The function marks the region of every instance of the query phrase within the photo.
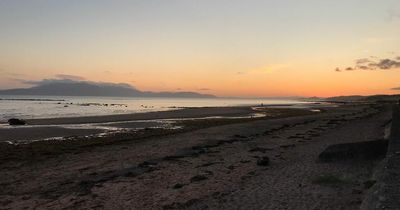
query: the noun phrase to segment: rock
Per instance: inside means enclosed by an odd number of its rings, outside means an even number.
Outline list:
[[[257,160],[257,165],[262,166],[269,166],[270,162],[269,157],[265,156],[262,157]]]
[[[197,168],[202,167],[206,167],[210,166],[221,163],[219,162],[207,162],[209,163],[205,163],[196,167]]]
[[[158,164],[155,162],[145,161],[143,162],[139,164],[138,163],[138,167],[153,167]]]
[[[186,209],[198,202],[201,200],[196,199],[192,199],[190,200],[189,200],[183,203],[179,202],[174,202],[170,204],[166,205],[165,204],[162,208],[163,210],[178,209]]]
[[[212,197],[216,198],[219,197],[220,197],[221,193],[219,192],[214,192],[213,194],[212,192]]]
[[[209,178],[203,175],[197,175],[193,177],[192,177],[190,181],[192,182],[196,182],[206,180]]]
[[[238,134],[234,135],[234,138],[246,138],[248,137],[241,135]]]
[[[323,162],[330,162],[343,160],[354,159],[358,159],[369,160],[384,157],[386,153],[388,144],[388,140],[376,140],[374,141],[370,141],[350,143],[332,145],[326,148],[319,156],[319,160]]]
[[[273,150],[269,148],[256,147],[248,151],[251,152],[260,152],[265,153],[266,151]]]
[[[185,185],[183,184],[178,183],[174,185],[173,188],[174,189],[179,189],[183,187]]]
[[[8,120],[9,125],[24,125],[27,123],[23,120],[14,118],[12,118]]]
[[[211,171],[207,171],[209,170],[205,171],[205,173],[207,173],[208,175],[212,175],[215,174]]]
[[[352,194],[362,194],[362,190],[356,189],[352,189]]]
[[[235,169],[235,166],[233,165],[231,165],[227,167],[230,171],[231,170]]]
[[[377,181],[375,180],[368,180],[363,183],[365,188],[368,189],[372,187]]]
[[[295,144],[290,144],[286,145],[281,145],[280,147],[285,149],[290,148],[292,148],[296,146]]]

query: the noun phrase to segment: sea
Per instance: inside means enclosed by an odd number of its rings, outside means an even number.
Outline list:
[[[213,107],[236,106],[279,105],[295,105],[308,103],[295,98],[291,99],[273,98],[251,99],[237,98],[146,98],[124,97],[100,97],[56,96],[16,96],[8,95],[0,96],[0,122],[4,122],[11,118],[33,119],[42,118],[52,118],[69,117],[90,116],[109,115],[135,113],[151,112],[180,109],[187,107]]]

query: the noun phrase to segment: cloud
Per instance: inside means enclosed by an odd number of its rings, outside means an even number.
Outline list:
[[[17,79],[13,79],[20,82],[21,83],[29,85],[41,85],[53,83],[74,83],[84,81],[86,79],[80,76],[63,74],[57,74],[54,76],[55,78],[46,79],[38,80],[33,80]],[[17,76],[19,75],[14,75]]]
[[[341,72],[341,69],[337,67],[338,68],[335,68],[336,73],[337,72]]]
[[[391,90],[400,90],[400,87],[394,87],[396,88],[391,88]]]
[[[356,69],[365,70],[369,70],[369,67],[368,66],[360,65],[356,67],[358,68]]]
[[[54,76],[57,78],[63,80],[70,80],[81,81],[86,79],[80,76],[72,75],[62,74],[58,74]]]
[[[212,89],[206,88],[200,88],[196,90],[203,91],[210,91]]]
[[[361,64],[359,65],[371,62],[371,60],[367,58],[362,58],[364,59],[358,59],[356,60],[356,64],[358,65]]]
[[[123,87],[136,89],[135,87],[129,84],[125,83],[119,83],[101,82],[97,82],[84,80],[84,78],[78,76],[68,75],[59,74],[54,76],[57,78],[44,79],[40,80],[31,80],[17,79],[13,79],[23,84],[35,86],[38,86],[52,84],[62,84],[69,83],[67,84],[83,83],[102,86],[119,87]]]
[[[346,71],[361,70],[385,70],[396,69],[400,68],[400,56],[398,56],[392,59],[390,58],[386,58],[382,59],[375,57],[372,57],[368,58],[359,59],[355,60],[355,64],[353,67],[349,67],[345,68]],[[335,71],[340,72],[340,68],[336,68]]]
[[[50,84],[55,83],[76,83],[81,81],[77,81],[69,79],[52,79],[34,80],[17,79],[13,79],[21,83],[28,85],[36,85],[34,86]]]
[[[400,61],[398,61],[390,59],[382,59],[377,63],[370,63],[369,65],[372,67],[377,67],[379,69],[385,69],[383,70],[395,68],[400,68]]]

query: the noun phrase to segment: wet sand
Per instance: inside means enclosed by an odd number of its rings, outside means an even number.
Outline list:
[[[92,145],[78,148],[67,147],[57,154],[40,153],[35,146],[22,146],[19,154],[26,153],[28,159],[15,156],[1,156],[0,169],[0,206],[5,209],[117,209],[306,209],[358,209],[367,190],[363,183],[371,179],[374,168],[381,160],[350,160],[342,162],[322,163],[318,161],[318,156],[328,145],[341,143],[383,139],[384,125],[390,120],[391,111],[387,106],[365,105],[352,106],[348,105],[325,110],[317,114],[282,115],[278,118],[268,118],[214,123],[198,121],[187,125],[192,128],[181,132],[144,136],[140,139],[110,142],[110,144]],[[327,174],[339,177],[345,181],[334,183],[317,183],[318,177]],[[260,163],[264,156],[269,158],[269,164]],[[18,146],[7,145],[9,151]]]
[[[144,126],[148,125],[148,127],[154,126],[155,123],[150,122],[138,124],[140,123],[131,121],[148,121],[160,119],[178,119],[197,118],[217,116],[224,117],[244,117],[257,112],[248,107],[206,107],[204,108],[186,108],[178,110],[155,112],[128,114],[97,116],[80,117],[60,118],[36,119],[27,120],[27,126],[8,126],[5,128],[0,128],[0,142],[9,141],[13,142],[39,140],[57,137],[82,136],[93,135],[107,132],[106,128],[101,128],[101,126],[105,127],[116,128],[134,129],[138,127],[142,128]],[[96,124],[98,128],[89,124]],[[71,125],[77,125],[75,129]]]
[[[205,107],[203,108],[186,108],[175,110],[170,111],[150,112],[144,113],[124,114],[114,115],[96,116],[80,117],[60,118],[40,119],[36,119],[28,120],[27,123],[31,125],[67,124],[91,123],[116,122],[138,120],[166,119],[169,118],[193,118],[213,116],[242,116],[248,114],[253,113],[251,107]]]

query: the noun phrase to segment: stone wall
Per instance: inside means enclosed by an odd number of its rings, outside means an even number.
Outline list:
[[[377,170],[374,177],[377,181],[375,185],[371,188],[369,193],[366,197],[362,204],[361,209],[366,210],[379,209],[383,209],[400,210],[400,106],[396,104],[393,108],[393,115],[390,134],[387,154],[384,160],[381,165]]]

